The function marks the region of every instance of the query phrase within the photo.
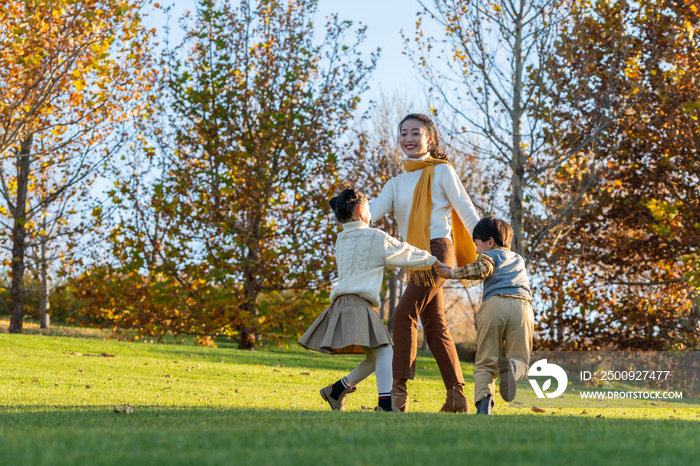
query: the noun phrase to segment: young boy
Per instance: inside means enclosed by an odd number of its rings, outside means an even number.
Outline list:
[[[490,414],[495,402],[495,380],[500,375],[499,391],[503,399],[509,403],[515,398],[516,382],[527,374],[534,327],[534,319],[531,303],[531,291],[523,257],[509,250],[513,234],[511,226],[504,221],[493,217],[485,217],[478,222],[473,231],[472,237],[476,245],[477,258],[473,263],[454,270],[443,264],[435,264],[436,273],[441,277],[471,280],[483,280],[483,299],[476,315],[477,325],[477,351],[474,375],[475,391],[474,399],[478,414]],[[506,358],[500,359],[503,341],[505,342]]]

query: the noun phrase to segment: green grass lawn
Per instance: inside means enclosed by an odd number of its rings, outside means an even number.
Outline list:
[[[527,408],[510,408],[500,400],[493,417],[437,414],[445,393],[433,358],[425,354],[419,358],[417,380],[410,384],[411,414],[377,413],[362,408],[376,405],[376,388],[373,377],[362,383],[347,404],[348,413],[331,412],[317,391],[346,373],[360,361],[360,357],[318,355],[298,349],[268,349],[252,352],[238,351],[232,347],[206,348],[183,345],[128,343],[92,338],[0,334],[0,465],[92,464],[163,464],[340,465],[487,464],[564,465],[627,464],[689,465],[700,463],[700,408],[677,403],[645,409],[586,409],[586,415],[579,410],[554,409],[538,414]],[[463,364],[468,393],[471,399],[473,365]],[[127,404],[135,407],[135,414],[114,414],[114,407]],[[115,357],[98,357],[102,353],[111,353]]]

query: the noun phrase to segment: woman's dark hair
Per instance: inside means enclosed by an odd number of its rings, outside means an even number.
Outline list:
[[[506,247],[510,248],[513,235],[512,227],[506,222],[493,216],[489,216],[481,219],[474,228],[472,235],[473,240],[479,240],[483,242],[488,241],[489,238],[493,238],[496,244],[501,247]]]
[[[346,188],[337,196],[332,198],[329,202],[329,204],[332,208],[338,221],[342,223],[348,222],[353,216],[353,212],[357,206],[367,202],[366,196],[362,193],[351,188]]]
[[[432,143],[429,144],[428,149],[431,157],[438,159],[447,160],[447,155],[446,153],[440,144],[440,138],[436,127],[432,120],[427,115],[416,113],[412,113],[402,119],[398,126],[398,133],[401,133],[403,123],[409,120],[417,120],[423,123],[428,135],[432,137]]]

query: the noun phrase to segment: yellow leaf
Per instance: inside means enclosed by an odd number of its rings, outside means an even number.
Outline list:
[[[498,12],[500,12],[502,9],[499,5],[495,4],[493,4],[494,10]]]

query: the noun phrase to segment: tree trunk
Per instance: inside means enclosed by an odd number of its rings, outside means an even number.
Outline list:
[[[259,260],[259,251],[256,240],[251,242],[248,247],[247,259],[249,264],[245,269],[244,276],[244,284],[246,292],[245,301],[243,307],[244,315],[249,318],[253,318],[259,314],[255,304],[259,288],[259,284],[256,275],[256,271]],[[255,328],[242,323],[239,327],[239,349],[244,350],[255,350],[256,338],[257,333]],[[254,230],[259,232],[259,227]]]
[[[25,240],[26,234],[25,223],[27,192],[30,163],[30,151],[33,140],[31,135],[22,141],[19,155],[16,160],[17,172],[17,201],[14,214],[14,223],[12,231],[12,259],[11,308],[10,333],[22,333],[24,310],[24,296],[25,292],[23,282],[25,267]]]
[[[512,172],[510,212],[513,237],[511,247],[513,251],[524,257],[524,242],[523,205],[525,161],[522,146],[522,121],[523,115],[522,102],[523,76],[524,66],[522,52],[522,17],[519,13],[515,19],[515,38],[513,54],[515,62],[515,72],[513,82],[512,127],[512,151],[511,168]]]
[[[49,299],[48,272],[48,263],[46,255],[46,243],[47,239],[44,237],[41,242],[40,250],[41,270],[40,274],[41,282],[40,316],[40,328],[47,329],[50,327],[50,317],[48,313],[50,305]],[[46,229],[45,219],[43,222],[44,230]]]
[[[393,272],[389,279],[389,308],[387,324],[388,330],[390,335],[392,335],[392,321],[394,313],[396,306],[397,291],[398,281],[396,276],[396,272]]]
[[[422,352],[423,351],[427,351],[428,349],[427,339],[426,336],[425,329],[423,326],[423,339],[421,347]]]
[[[239,327],[239,342],[238,349],[245,350],[255,350],[255,341],[256,343],[255,333],[254,329],[241,324]]]
[[[382,321],[385,319],[387,298],[386,300],[387,291],[388,290],[384,289],[380,292],[380,301],[379,314],[380,318]]]

